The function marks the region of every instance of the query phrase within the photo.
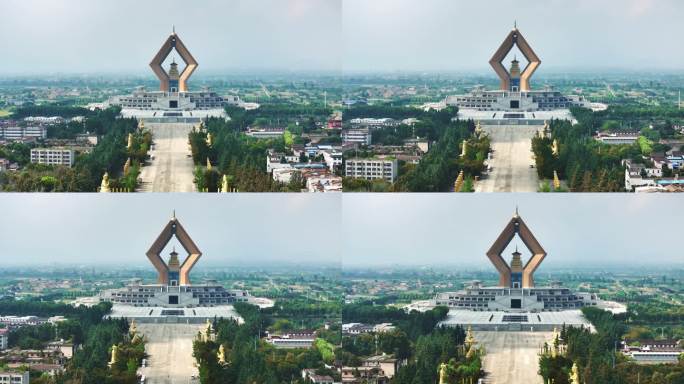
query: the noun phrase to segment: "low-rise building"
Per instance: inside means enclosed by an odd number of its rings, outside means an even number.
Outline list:
[[[307,380],[314,384],[334,384],[334,379],[327,375],[317,375],[314,369],[303,369],[301,373],[302,373],[302,379]]]
[[[370,180],[382,179],[393,184],[396,180],[398,171],[398,163],[396,158],[379,156],[372,158],[354,158],[346,159],[345,166],[345,175],[348,177]]]
[[[385,376],[391,379],[406,362],[402,360],[395,358],[391,355],[382,354],[380,355],[369,357],[363,360],[362,364],[364,367],[377,368],[381,369]]]
[[[75,159],[75,153],[73,149],[56,147],[54,148],[33,148],[30,153],[31,157],[31,163],[37,164],[56,165],[60,165],[69,167],[73,166]]]
[[[684,349],[681,345],[681,341],[673,339],[667,339],[663,340],[626,340],[622,342],[622,353],[630,357],[636,362],[640,364],[657,364],[670,363],[674,364],[678,363],[680,355],[684,354]]]
[[[300,330],[274,335],[268,334],[266,341],[277,348],[310,348],[312,347],[316,337],[316,332],[312,330]]]
[[[398,126],[401,122],[397,120],[390,118],[355,118],[348,121],[354,127],[367,127],[373,129],[381,128],[386,127]]]
[[[29,377],[29,372],[27,371],[20,372],[20,371],[9,370],[9,371],[0,372],[0,384],[30,384]]]
[[[368,128],[363,128],[359,129],[347,129],[343,130],[341,135],[343,144],[351,144],[364,145],[366,146],[371,145],[372,139],[372,134]]]
[[[43,126],[28,126],[24,127],[18,126],[13,126],[1,127],[0,125],[0,139],[11,141],[23,141],[35,139],[41,140],[47,138],[47,128]]]
[[[0,329],[0,351],[4,350],[8,348],[8,335],[9,331],[7,328],[4,328]]]
[[[598,132],[595,139],[605,144],[616,145],[622,144],[629,145],[634,143],[638,140],[639,136],[639,132],[612,132],[608,133]]]
[[[285,129],[280,127],[249,127],[246,135],[260,139],[270,139],[279,138],[284,135]]]

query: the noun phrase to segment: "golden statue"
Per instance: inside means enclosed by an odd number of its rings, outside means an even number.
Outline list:
[[[208,133],[207,136],[206,142],[208,146],[212,146],[213,144],[213,137],[211,133]]]
[[[464,139],[462,144],[462,148],[461,157],[465,157],[467,154],[467,141],[468,140]]]
[[[100,189],[100,192],[103,193],[107,193],[111,192],[108,172],[105,172],[102,178]]]
[[[559,156],[559,145],[557,139],[554,139],[552,145],[552,154],[555,156]]]
[[[229,191],[228,177],[224,174],[222,178],[222,180],[220,192],[224,193],[228,193]]]
[[[209,158],[207,156],[206,162],[206,166],[207,170],[211,170],[212,168],[212,166]]]
[[[482,125],[481,127],[481,122],[479,119],[476,123],[475,133],[479,135],[480,134],[483,132]]]
[[[439,367],[439,384],[448,384],[447,381],[448,377],[447,370],[447,364],[443,363],[441,363]]]
[[[125,176],[127,176],[130,170],[131,162],[130,156],[125,163],[124,165],[123,172]]]
[[[133,319],[130,324],[129,327],[129,333],[132,334],[136,334],[137,332],[137,326],[135,320],[136,319]]]
[[[477,353],[477,349],[473,343],[468,350],[466,354],[466,358],[468,359],[472,359],[476,354]]]
[[[569,381],[570,384],[580,384],[579,369],[576,362],[574,362],[571,371]]]
[[[554,189],[556,190],[560,189],[561,184],[559,178],[557,174],[557,171],[554,170],[554,174],[553,183]]]
[[[142,129],[143,131],[145,127],[144,125],[144,121],[142,120],[140,120],[138,124],[138,129],[142,131]]]
[[[212,340],[213,328],[211,321],[208,319],[206,321],[205,329],[203,333],[203,338],[204,342],[207,342]]]
[[[472,327],[470,326],[469,325],[466,334],[465,345],[468,349],[469,348],[473,345],[478,343],[477,342],[472,331]]]
[[[465,171],[461,170],[458,175],[456,181],[455,179],[454,188],[454,192],[460,192],[462,188],[464,180],[464,172]]]
[[[219,364],[225,365],[226,364],[225,349],[223,344],[221,344],[219,348],[218,353],[217,355]]]
[[[109,361],[109,366],[115,365],[117,363],[118,359],[118,347],[115,343],[112,347],[111,356],[110,363]]]

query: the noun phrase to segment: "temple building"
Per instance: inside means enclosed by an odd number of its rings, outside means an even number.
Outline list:
[[[490,125],[528,124],[532,125],[543,124],[544,120],[559,119],[573,120],[569,107],[576,106],[601,109],[602,105],[591,103],[580,96],[567,96],[549,87],[539,90],[532,90],[530,84],[531,77],[541,63],[541,61],[516,26],[511,31],[490,60],[490,64],[500,78],[500,90],[486,90],[483,86],[478,86],[465,95],[448,96],[445,101],[447,106],[455,106],[459,108],[458,119],[472,119]],[[508,70],[504,67],[503,61],[515,45],[529,63],[522,70],[517,57],[513,59]]]
[[[100,293],[100,300],[114,303],[111,317],[123,317],[136,319],[140,321],[153,321],[158,322],[171,321],[204,322],[206,318],[221,317],[235,317],[231,305],[237,302],[250,302],[253,298],[245,290],[229,290],[211,280],[201,284],[193,284],[190,280],[190,272],[202,255],[200,250],[190,237],[174,214],[146,254],[157,271],[157,282],[153,284],[144,284],[138,281],[119,289],[106,290]],[[174,246],[165,261],[161,254],[167,245],[175,237],[187,253],[187,257],[181,260]]]
[[[151,122],[179,122],[192,123],[208,117],[216,117],[227,118],[224,108],[227,105],[243,105],[237,96],[223,97],[207,89],[199,91],[189,91],[188,80],[199,64],[174,30],[149,64],[160,82],[159,91],[149,91],[142,87],[138,87],[132,94],[112,97],[106,104],[122,107],[121,113],[123,117],[133,117]],[[181,70],[174,57],[167,70],[163,66],[164,60],[174,51],[178,53],[185,66]]]
[[[462,291],[437,293],[433,305],[450,307],[450,312],[445,324],[459,324],[471,326],[477,330],[527,330],[527,325],[533,330],[550,330],[563,324],[572,325],[587,325],[579,310],[585,306],[595,306],[600,303],[596,294],[574,292],[557,282],[542,286],[536,286],[533,275],[547,254],[516,210],[514,215],[486,254],[498,272],[499,276],[499,285],[490,287],[483,286],[480,281],[471,282]],[[508,262],[502,254],[515,237],[519,238],[532,255],[526,262],[516,247]]]

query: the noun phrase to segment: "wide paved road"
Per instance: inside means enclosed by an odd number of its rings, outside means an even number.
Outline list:
[[[146,192],[194,192],[193,175],[194,165],[190,153],[188,142],[188,135],[193,125],[182,123],[151,123],[146,125],[153,135],[154,149],[149,152],[155,157],[147,166],[143,167],[140,176],[142,180],[139,191]]]
[[[483,368],[487,375],[484,383],[493,384],[511,384],[515,383],[528,384],[543,384],[542,378],[538,373],[538,352],[541,345],[547,340],[551,338],[552,333],[548,332],[474,332],[476,340],[485,347],[486,353],[483,363]]]
[[[531,140],[534,136],[543,126],[504,125],[500,126],[482,126],[483,130],[489,134],[493,151],[492,156],[489,162],[492,168],[489,176],[479,181],[476,185],[476,192],[536,192],[538,188],[538,179],[535,168],[530,168],[534,163],[531,147]]]
[[[201,324],[145,324],[137,323],[137,330],[147,337],[146,351],[149,356],[146,368],[141,368],[139,372],[147,377],[146,383],[153,384],[186,384],[196,382],[191,380],[192,375],[197,375],[197,369],[194,365],[194,359],[192,355],[192,344],[193,340],[202,326]]]

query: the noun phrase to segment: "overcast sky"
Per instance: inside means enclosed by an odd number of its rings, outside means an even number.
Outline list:
[[[514,0],[469,1],[457,0],[137,0],[1,0],[0,49],[3,53],[0,75],[16,74],[93,72],[151,74],[147,65],[175,24],[176,30],[200,64],[197,74],[232,71],[286,70],[357,71],[473,71],[490,73],[488,60],[517,20],[520,29],[542,60],[539,74],[555,69],[684,69],[684,52],[678,44],[684,12],[684,2],[676,0]]]
[[[316,194],[132,194],[75,194],[1,194],[0,199],[0,257],[4,266],[21,265],[61,264],[108,265],[128,263],[134,266],[150,266],[145,254],[171,217],[174,208],[178,219],[203,253],[202,258],[198,265],[245,266],[297,263],[329,264],[340,265],[340,250],[338,243],[341,209],[339,196]],[[162,255],[168,259],[168,250]]]
[[[0,5],[0,51],[2,55],[0,75],[9,73],[80,72],[129,72],[152,75],[147,65],[173,29],[172,25],[199,64],[197,74],[220,70],[314,70],[339,71],[341,63],[341,0],[115,0],[1,0]]]
[[[473,1],[457,0],[343,0],[344,70],[475,70],[491,72],[488,61],[517,21],[518,27],[543,62],[538,72],[559,67],[584,69],[612,67],[632,69],[657,68],[684,69],[684,53],[679,44],[684,16],[684,2],[679,0],[512,0]]]
[[[677,245],[681,243],[681,213],[684,209],[684,200],[675,194],[644,195],[624,194],[505,194],[344,194],[342,239],[355,239],[343,242],[343,267],[382,265],[461,265],[494,271],[485,254],[511,218],[517,204],[521,216],[548,254],[541,268],[554,267],[610,265],[628,267],[646,264],[664,266],[668,263],[684,264],[684,255]],[[506,260],[510,258],[510,250],[504,253]],[[523,245],[517,238],[511,243]]]

